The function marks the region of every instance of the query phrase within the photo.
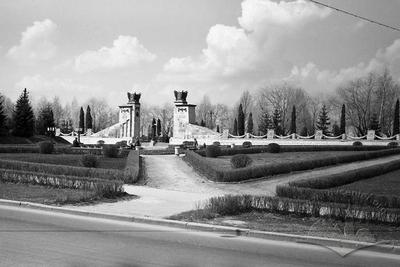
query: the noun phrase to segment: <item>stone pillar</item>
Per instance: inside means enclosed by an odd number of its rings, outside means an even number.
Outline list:
[[[322,130],[317,130],[315,133],[315,140],[322,140],[323,134]]]
[[[268,129],[267,134],[267,139],[273,139],[275,135],[275,133],[273,129]]]
[[[229,129],[223,129],[222,136],[223,139],[228,139],[229,137]]]
[[[368,130],[367,133],[367,140],[371,141],[375,140],[375,130]]]
[[[174,138],[185,139],[185,133],[187,124],[195,124],[196,120],[195,113],[195,109],[196,105],[188,104],[186,100],[187,95],[187,91],[183,91],[179,92],[174,90],[176,100],[175,101],[174,113],[173,136]]]
[[[136,137],[140,137],[140,105],[139,101],[141,94],[133,93],[134,94],[128,93],[128,101],[127,105],[119,106],[120,110],[119,115],[119,122],[122,126],[121,137],[130,137],[128,138]]]

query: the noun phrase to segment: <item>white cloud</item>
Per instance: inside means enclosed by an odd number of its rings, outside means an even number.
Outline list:
[[[371,72],[382,72],[386,67],[400,83],[400,39],[396,39],[388,48],[378,50],[375,56],[367,63],[362,62],[356,65],[338,70],[321,70],[317,65],[312,62],[310,62],[301,67],[295,66],[292,69],[290,75],[285,79],[300,85],[307,89],[312,93],[320,91],[327,93],[329,93],[339,86],[355,78],[364,76]]]
[[[111,69],[128,67],[137,65],[143,62],[150,62],[155,60],[156,56],[147,50],[139,41],[136,37],[126,36],[119,36],[113,43],[113,47],[103,47],[95,51],[87,51],[76,57],[74,64],[77,71],[82,73],[87,72],[105,69]]]
[[[294,35],[298,30],[308,24],[327,17],[330,13],[329,9],[319,7],[307,1],[301,0],[290,2],[274,2],[270,0],[247,0],[242,3],[242,16],[238,19],[240,27],[217,25],[211,27],[207,36],[207,46],[198,57],[171,58],[164,66],[164,73],[157,78],[162,81],[177,81],[181,80],[210,81],[240,76],[244,78],[248,76],[254,77],[254,72],[261,69],[272,69],[276,71],[285,64],[284,51],[287,44],[287,39]]]
[[[19,44],[10,48],[7,53],[6,56],[16,61],[20,64],[26,64],[24,65],[32,64],[38,61],[43,61],[48,60],[54,56],[56,52],[56,47],[52,40],[55,30],[56,32],[57,24],[48,19],[41,21],[35,21],[32,26],[27,27],[27,29],[21,34],[22,36]]]

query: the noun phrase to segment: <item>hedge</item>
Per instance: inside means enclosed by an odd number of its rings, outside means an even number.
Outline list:
[[[140,156],[139,151],[135,150],[131,150],[128,155],[126,162],[125,172],[124,175],[124,181],[128,183],[135,183],[139,179],[140,171]]]
[[[64,175],[82,177],[88,177],[104,179],[111,180],[120,180],[124,179],[125,174],[123,170],[111,169],[89,168],[50,164],[40,163],[35,163],[12,160],[6,160],[0,159],[0,168],[14,170],[22,170],[31,172],[35,172],[51,174],[56,175]]]
[[[123,182],[119,180],[108,181],[103,179],[90,178],[86,177],[81,177],[62,175],[47,174],[43,173],[17,170],[0,169],[0,181],[3,182],[22,183],[29,184],[34,184],[51,186],[59,188],[63,188],[80,189],[94,191],[97,195],[104,196],[113,196],[123,192]]]
[[[216,197],[212,198],[206,203],[205,208],[215,213],[227,215],[238,214],[237,209],[239,212],[247,212],[251,210],[284,213],[292,213],[304,216],[324,217],[345,220],[356,220],[372,222],[379,222],[395,224],[400,224],[400,209],[384,209],[378,210],[374,208],[370,207],[351,206],[341,203],[327,203],[323,202],[298,199],[292,199],[276,197],[264,196],[238,195],[226,195],[224,196]]]
[[[276,192],[277,196],[286,198],[307,200],[314,201],[328,202],[343,203],[351,205],[365,206],[369,206],[377,208],[400,208],[400,198],[396,196],[377,195],[355,191],[335,189],[327,190],[323,190],[284,185],[278,185],[276,188]]]
[[[307,160],[303,160],[292,162],[284,162],[275,164],[251,166],[239,169],[229,169],[216,167],[209,163],[208,159],[205,158],[200,155],[202,152],[198,153],[191,151],[187,151],[184,160],[191,164],[196,170],[202,173],[211,180],[222,182],[236,182],[279,174],[311,169],[336,164],[345,163],[376,158],[400,153],[400,149],[387,149],[383,150],[362,152],[356,154],[348,155],[335,156],[318,159]]]

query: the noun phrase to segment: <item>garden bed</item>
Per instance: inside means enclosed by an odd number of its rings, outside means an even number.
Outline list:
[[[277,153],[264,153],[263,158],[255,162],[258,163],[269,161],[274,162],[262,164],[255,164],[244,168],[232,169],[228,159],[223,156],[222,159],[216,158],[208,158],[201,155],[202,151],[198,153],[193,151],[186,151],[186,155],[183,159],[193,167],[197,171],[201,173],[211,180],[221,182],[237,182],[252,179],[265,178],[270,176],[279,174],[312,169],[326,166],[365,160],[392,155],[400,153],[400,149],[388,149],[372,151],[363,151],[337,152],[337,154],[332,151],[328,152],[311,152],[309,157],[302,157],[307,152]],[[252,154],[253,157],[258,154]]]

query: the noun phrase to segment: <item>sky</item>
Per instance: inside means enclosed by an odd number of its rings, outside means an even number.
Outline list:
[[[339,86],[354,78],[388,68],[395,79],[400,82],[400,32],[375,25],[314,4],[306,0],[284,1],[260,0],[108,0],[19,0],[7,1],[0,1],[0,92],[15,101],[26,86],[34,101],[44,96],[51,100],[54,96],[60,97],[62,103],[70,102],[75,96],[81,103],[93,96],[106,99],[112,107],[127,103],[126,92],[142,92],[141,102],[154,105],[175,101],[173,90],[189,90],[188,101],[197,105],[206,93],[213,103],[234,104],[245,89],[255,93],[261,88],[284,81],[302,87],[312,95],[330,95]],[[400,28],[400,0],[377,1],[373,0],[321,0],[321,2]]]

